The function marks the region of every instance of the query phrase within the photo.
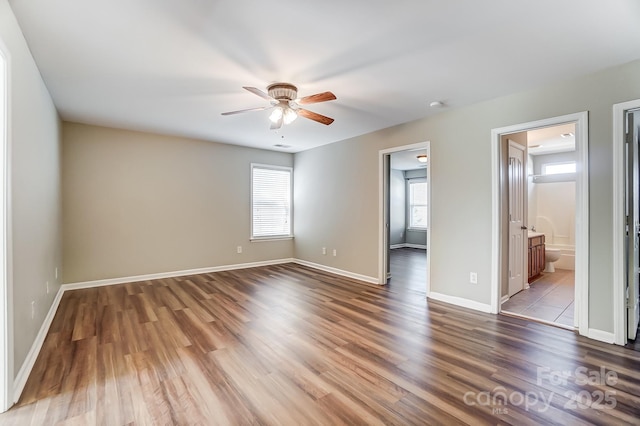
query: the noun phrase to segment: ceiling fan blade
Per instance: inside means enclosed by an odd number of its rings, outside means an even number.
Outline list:
[[[322,102],[329,101],[337,99],[335,95],[331,92],[325,92],[319,93],[314,95],[306,96],[297,100],[297,104],[303,105]]]
[[[307,118],[326,125],[329,125],[334,122],[334,119],[305,109],[300,109],[296,112],[301,116]]]
[[[283,117],[279,117],[281,118],[276,122],[271,124],[270,129],[272,130],[276,130],[281,128],[283,124]]]
[[[254,87],[251,87],[243,86],[244,89],[261,97],[265,99],[270,101],[274,101],[275,99],[270,96],[266,93],[259,89]]]
[[[246,109],[234,111],[226,112],[220,114],[223,115],[231,115],[236,114],[253,111],[257,111],[264,110],[272,107],[270,106],[266,106],[264,107],[259,107]]]

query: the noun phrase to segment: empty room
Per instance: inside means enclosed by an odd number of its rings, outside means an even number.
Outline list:
[[[137,1],[0,0],[0,425],[270,425],[637,424],[640,420],[640,33],[640,3],[635,0],[498,1],[298,2],[141,0]]]

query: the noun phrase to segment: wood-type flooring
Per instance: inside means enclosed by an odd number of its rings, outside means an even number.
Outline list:
[[[387,284],[388,289],[395,292],[419,292],[426,298],[427,266],[427,257],[425,249],[407,248],[390,249],[390,277]]]
[[[571,331],[510,317],[485,314],[427,300],[422,294],[369,285],[295,264],[278,265],[69,291],[65,293],[19,403],[0,417],[1,425],[340,425],[567,424],[638,424],[640,413],[640,354],[632,350],[585,339]]]

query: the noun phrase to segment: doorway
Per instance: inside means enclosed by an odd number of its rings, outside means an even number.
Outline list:
[[[430,222],[430,157],[429,142],[424,142],[380,151],[380,207],[379,284],[386,284],[391,291],[419,293],[426,297],[429,288],[430,232],[429,226]]]
[[[640,223],[640,178],[639,174],[640,140],[640,100],[636,100],[614,105],[613,109],[614,171],[613,206],[614,271],[614,326],[613,341],[619,345],[626,345],[633,349],[640,349],[638,333],[640,309],[639,302],[639,272],[640,243],[639,239]]]
[[[640,320],[640,308],[639,304],[640,294],[640,191],[640,109],[626,112],[627,127],[626,132],[626,150],[627,154],[626,169],[627,184],[626,189],[626,241],[626,285],[625,291],[627,298],[626,302],[627,308],[627,338],[631,341],[636,341]]]
[[[509,215],[509,243],[510,257],[513,250],[513,234],[522,236],[516,247],[523,252],[524,267],[511,267],[515,263],[509,258],[509,270],[517,270],[522,273],[524,282],[514,288],[511,277],[515,274],[509,273],[509,289],[503,288],[501,312],[545,322],[571,329],[575,327],[575,240],[576,172],[575,123],[568,123],[503,136],[503,139],[517,139],[525,145],[509,141],[509,152],[516,146],[521,147],[524,152],[526,175],[523,182],[517,184],[525,194],[522,198],[513,196],[512,177],[507,180]],[[525,210],[524,215],[512,215],[513,204],[521,204],[520,209]],[[512,175],[513,156],[509,154],[508,176]],[[514,218],[525,217],[513,227]]]
[[[532,169],[535,161],[529,159],[529,150],[536,155],[536,149],[543,150],[544,144],[531,145],[526,141],[528,133],[551,131],[557,131],[557,126],[570,126],[573,131],[561,132],[573,134],[575,151],[570,155],[574,156],[575,204],[574,226],[567,226],[572,230],[575,243],[573,282],[573,312],[567,309],[563,319],[567,322],[566,327],[577,328],[581,334],[588,334],[588,160],[588,146],[587,142],[588,114],[585,112],[506,127],[492,130],[492,211],[493,215],[492,234],[492,276],[491,280],[492,296],[492,312],[499,313],[503,311],[503,303],[512,295],[508,295],[508,277],[510,273],[509,257],[508,204],[506,161],[508,154],[505,139],[515,139],[525,134],[525,141],[515,141],[526,146],[525,165],[527,172],[527,179],[534,179],[536,175]],[[541,245],[536,249],[530,251],[532,226],[536,226],[536,221],[527,216],[546,216],[533,212],[534,205],[530,206],[527,195],[522,202],[526,213],[522,231],[522,239],[524,248],[523,272],[525,279],[522,291],[529,288],[530,271],[529,265],[535,266],[534,275],[543,276],[547,263],[545,258],[544,239],[549,234],[551,244],[553,241],[553,227],[543,220],[545,231],[536,228],[534,236],[540,237]],[[550,286],[538,285],[542,293],[550,289]],[[525,195],[529,193],[529,186],[525,184]],[[559,241],[563,232],[556,232]],[[546,163],[564,163],[558,160]],[[553,322],[541,318],[542,322]],[[542,180],[555,178],[542,178]]]

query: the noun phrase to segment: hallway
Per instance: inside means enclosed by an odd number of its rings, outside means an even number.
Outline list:
[[[391,277],[388,281],[387,287],[394,292],[403,292],[401,291],[421,293],[426,296],[427,264],[426,250],[413,248],[399,248],[390,250],[390,259]]]

